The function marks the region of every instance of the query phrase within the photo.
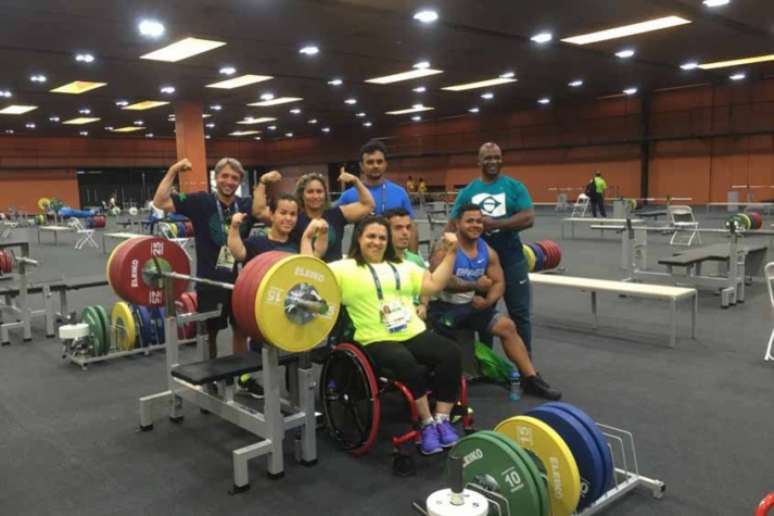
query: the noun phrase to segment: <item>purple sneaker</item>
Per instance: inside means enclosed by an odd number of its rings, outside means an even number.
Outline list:
[[[459,438],[457,433],[452,425],[449,420],[445,420],[440,423],[436,424],[437,429],[439,437],[439,441],[443,448],[449,448],[454,446],[458,442]]]
[[[430,455],[439,453],[443,451],[443,448],[441,444],[439,432],[436,424],[429,424],[421,429],[421,437],[420,452],[424,455]]]

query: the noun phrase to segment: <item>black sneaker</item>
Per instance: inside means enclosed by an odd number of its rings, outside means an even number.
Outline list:
[[[554,401],[561,399],[562,393],[558,390],[551,387],[539,374],[528,377],[523,377],[521,380],[521,386],[524,393],[549,400]]]
[[[244,394],[252,397],[256,399],[264,399],[264,391],[262,386],[249,374],[245,374],[240,376],[237,382],[237,394]]]

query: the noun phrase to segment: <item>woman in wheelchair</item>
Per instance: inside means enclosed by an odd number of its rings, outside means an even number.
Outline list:
[[[421,452],[427,455],[437,453],[455,444],[459,438],[449,419],[451,411],[458,398],[462,371],[460,350],[454,342],[427,329],[425,324],[417,315],[413,305],[414,296],[435,294],[443,290],[452,273],[457,242],[456,234],[446,233],[440,243],[447,248],[447,258],[431,273],[412,263],[403,261],[397,256],[391,242],[389,222],[381,216],[368,216],[359,223],[354,232],[348,258],[329,264],[342,290],[342,302],[348,313],[355,330],[354,339],[366,348],[378,371],[386,370],[409,389],[414,398],[421,423]],[[432,391],[436,400],[435,415],[431,412],[427,391]],[[426,374],[429,368],[434,374],[429,381]]]

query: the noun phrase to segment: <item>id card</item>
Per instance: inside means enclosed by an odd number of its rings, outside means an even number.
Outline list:
[[[233,256],[226,246],[221,246],[220,250],[216,264],[216,268],[221,268],[231,270],[233,269],[235,264],[235,260]]]
[[[406,329],[410,319],[410,314],[400,301],[394,301],[389,303],[381,305],[381,318],[384,325],[389,333],[396,333]]]

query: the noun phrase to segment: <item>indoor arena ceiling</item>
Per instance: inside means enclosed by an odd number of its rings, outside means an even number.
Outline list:
[[[733,0],[721,6],[724,0],[430,0],[423,3],[405,0],[167,0],[161,1],[61,0],[0,1],[0,114],[12,105],[36,107],[25,113],[0,115],[0,134],[51,136],[173,136],[173,101],[202,100],[208,115],[206,133],[212,138],[280,138],[355,132],[367,134],[399,125],[456,117],[536,108],[554,109],[584,100],[615,95],[640,95],[652,90],[704,83],[743,82],[774,75],[774,5],[770,0]],[[140,58],[187,37],[209,40],[217,47],[174,63]],[[615,38],[580,45],[567,38],[635,24],[638,30],[672,26],[634,35],[606,34]],[[441,73],[383,85],[366,80],[414,70],[422,62]],[[233,89],[212,88],[206,85],[251,74],[273,78]],[[76,80],[107,84],[80,94],[55,93],[50,91]],[[442,88],[503,77],[515,82],[453,92]],[[164,33],[156,38],[140,33],[142,19],[163,23]],[[125,110],[119,101],[133,103],[149,100],[169,103],[143,111]],[[268,96],[303,99],[272,106],[248,106]],[[712,66],[716,63],[760,56],[760,63]],[[421,10],[434,10],[438,20],[425,23],[414,18]],[[114,133],[121,127],[138,127],[135,133]],[[395,115],[386,113],[416,108],[426,110]],[[629,59],[615,55],[626,49],[635,52]],[[66,122],[79,118],[88,119],[81,126]],[[145,25],[146,32],[159,31],[158,25]],[[236,131],[250,132],[241,136],[230,136]],[[161,91],[171,85],[173,94]]]

